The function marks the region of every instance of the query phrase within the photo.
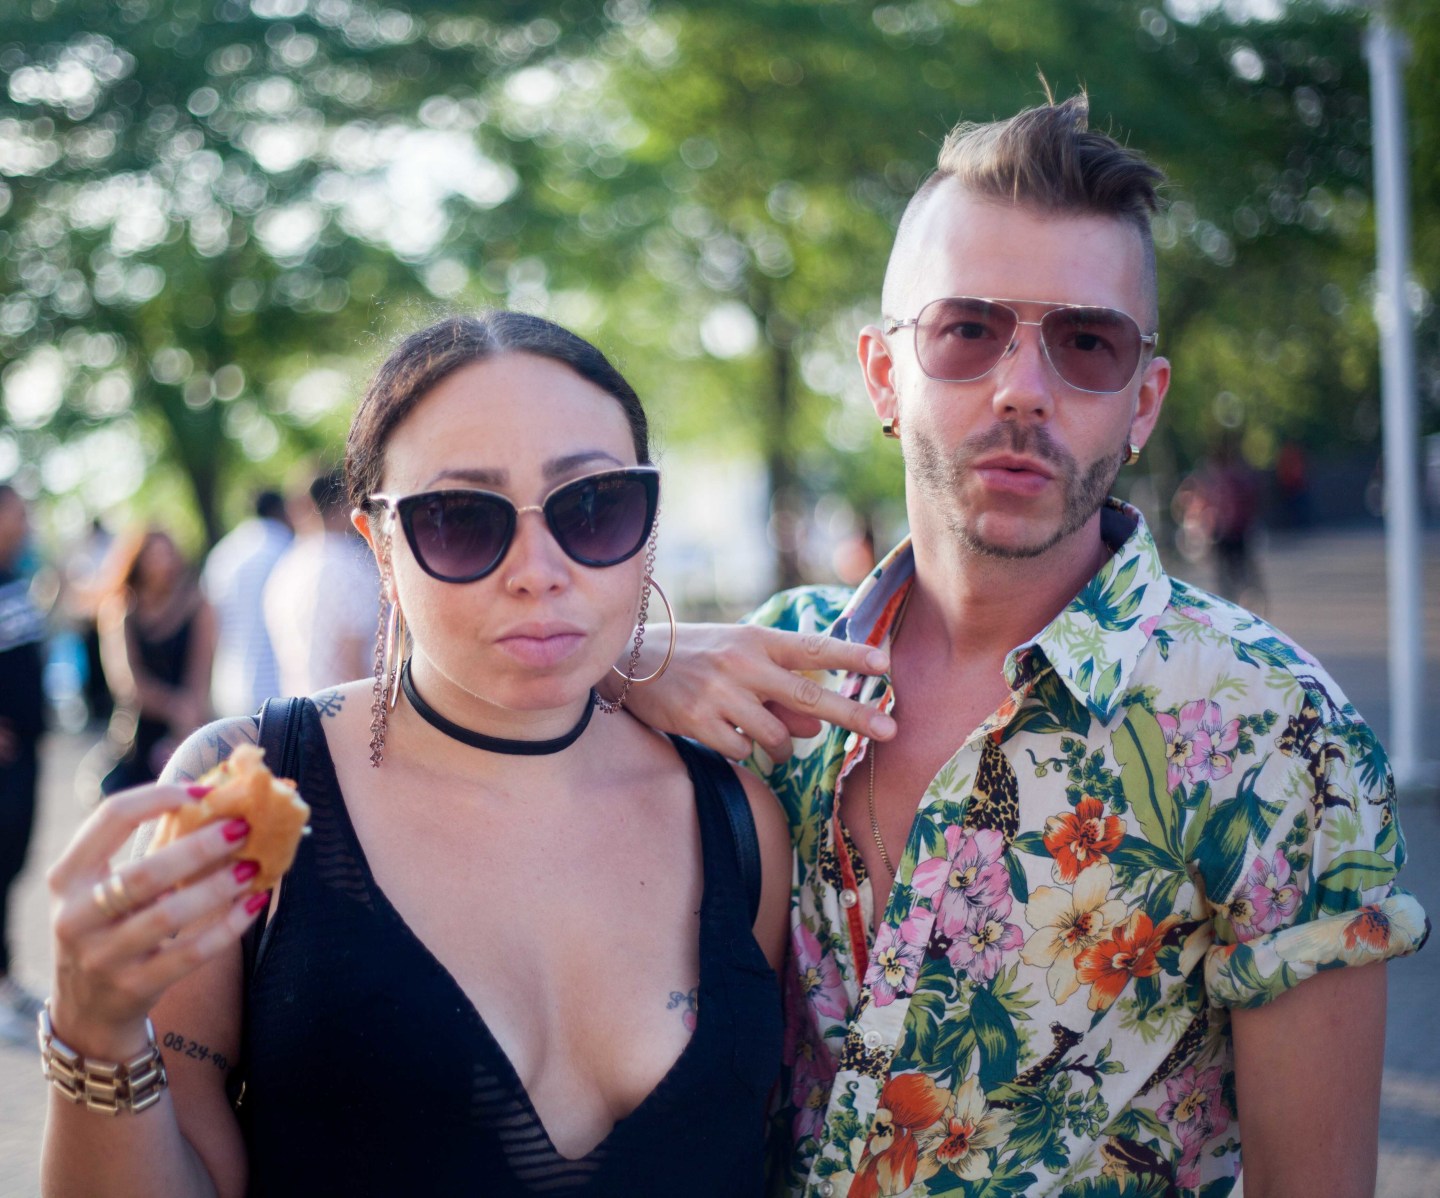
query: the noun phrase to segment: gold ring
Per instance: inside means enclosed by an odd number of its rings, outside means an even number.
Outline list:
[[[134,910],[136,904],[127,891],[123,878],[119,872],[115,872],[110,875],[105,884],[112,909],[117,912],[117,917],[122,918]]]
[[[120,919],[120,913],[115,910],[106,889],[106,883],[102,881],[94,884],[92,891],[92,900],[105,918],[112,921]]]

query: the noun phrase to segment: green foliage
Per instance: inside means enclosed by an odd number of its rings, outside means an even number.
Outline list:
[[[1335,859],[1316,880],[1319,909],[1329,915],[1357,908],[1364,893],[1393,880],[1396,874],[1396,867],[1393,862],[1376,852],[1360,850],[1342,854]]]
[[[836,491],[869,516],[899,497],[899,462],[883,449],[853,361],[855,331],[878,316],[879,284],[898,215],[953,121],[1005,115],[1042,98],[1037,67],[1064,92],[1086,84],[1097,123],[1151,153],[1170,173],[1169,206],[1158,221],[1163,349],[1177,364],[1164,434],[1147,459],[1171,476],[1201,455],[1217,417],[1244,425],[1246,453],[1262,466],[1281,438],[1371,445],[1378,431],[1375,338],[1367,297],[1373,258],[1363,9],[1297,0],[1277,20],[1234,23],[1222,10],[1186,25],[1145,0],[1017,0],[872,6],[848,0],[617,0],[605,6],[516,0],[478,10],[427,0],[396,7],[374,0],[23,0],[0,10],[0,61],[13,103],[0,124],[0,342],[7,400],[0,414],[0,474],[26,463],[36,485],[97,511],[129,493],[113,436],[134,450],[150,492],[183,478],[206,536],[219,532],[253,484],[281,480],[299,459],[336,456],[350,401],[389,337],[450,307],[496,302],[544,311],[601,341],[648,399],[665,443],[764,458],[783,514],[800,515],[814,496]],[[1440,56],[1440,32],[1424,0],[1398,0],[1395,18],[1410,35],[1417,278],[1432,289],[1440,266],[1440,118],[1426,99]],[[1425,386],[1440,388],[1440,325],[1427,307],[1418,332]],[[796,575],[794,544],[781,535],[782,582]]]
[[[1119,767],[1122,786],[1130,808],[1151,846],[1165,851],[1168,869],[1184,872],[1181,838],[1182,807],[1173,798],[1166,784],[1165,770],[1166,750],[1164,735],[1154,715],[1139,706],[1131,706],[1125,718],[1112,737],[1112,752]]]

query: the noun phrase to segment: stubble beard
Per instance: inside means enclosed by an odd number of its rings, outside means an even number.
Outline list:
[[[949,459],[936,441],[923,433],[909,432],[902,447],[907,469],[922,488],[945,503],[947,529],[964,550],[977,555],[1002,560],[1024,560],[1039,557],[1084,526],[1107,500],[1120,468],[1120,454],[1100,457],[1082,472],[1075,458],[1051,439],[1045,428],[1004,422],[968,440]],[[1042,541],[1019,545],[997,543],[982,537],[964,512],[952,506],[979,458],[1002,450],[1044,461],[1052,469],[1064,495],[1061,518],[1054,532]]]

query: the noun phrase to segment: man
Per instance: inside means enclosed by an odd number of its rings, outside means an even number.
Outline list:
[[[214,711],[221,717],[253,714],[265,700],[281,694],[277,662],[264,621],[262,598],[266,581],[293,537],[281,494],[267,489],[256,496],[253,517],[241,522],[211,548],[202,573],[202,586],[218,617],[218,637],[212,676],[211,700]]]
[[[1243,1141],[1246,1196],[1371,1194],[1374,1190],[1387,957],[1415,951],[1429,930],[1422,910],[1393,880],[1403,854],[1385,753],[1323,669],[1255,616],[1167,576],[1140,513],[1106,497],[1121,465],[1138,457],[1159,416],[1171,369],[1156,351],[1156,280],[1149,222],[1160,172],[1108,137],[1089,132],[1083,95],[988,125],[957,127],[904,215],[884,281],[884,322],[860,333],[860,362],[874,407],[903,452],[911,536],[852,595],[816,588],[776,596],[752,618],[770,629],[696,632],[663,683],[631,692],[642,716],[734,751],[751,738],[775,747],[787,731],[762,699],[851,725],[811,735],[768,776],[788,813],[796,846],[790,1070],[782,1115],[789,1194],[1222,1195],[1235,1192]],[[789,671],[839,667],[827,689]]]
[[[275,566],[263,594],[265,622],[277,657],[281,695],[309,695],[370,673],[379,611],[379,579],[370,552],[351,527],[341,471],[335,470],[318,476],[297,505],[295,538]]]
[[[29,581],[16,570],[28,538],[29,526],[25,502],[12,485],[0,483],[0,1041],[34,1045],[34,1021],[41,1004],[11,976],[11,942],[8,921],[11,888],[23,868],[34,824],[38,777],[38,749],[46,725],[43,674],[44,619],[30,600]]]

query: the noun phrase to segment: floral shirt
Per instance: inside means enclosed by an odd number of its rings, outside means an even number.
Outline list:
[[[1006,656],[1007,701],[959,746],[922,795],[889,897],[873,886],[839,816],[838,791],[864,759],[868,742],[839,728],[798,744],[794,758],[766,774],[787,810],[797,851],[785,1082],[776,1124],[785,1158],[777,1191],[794,1195],[1123,1196],[1231,1193],[1241,1164],[1228,1008],[1261,1005],[1322,969],[1414,953],[1429,933],[1424,911],[1394,880],[1405,855],[1387,758],[1372,732],[1312,657],[1253,614],[1168,577],[1139,512],[1111,501],[1102,528],[1115,554],[1050,626]],[[758,623],[884,645],[914,573],[910,547],[902,543],[853,594],[813,588],[779,594],[751,618]],[[896,695],[891,679],[844,675],[828,685],[888,710]],[[872,939],[874,901],[887,903]]]

